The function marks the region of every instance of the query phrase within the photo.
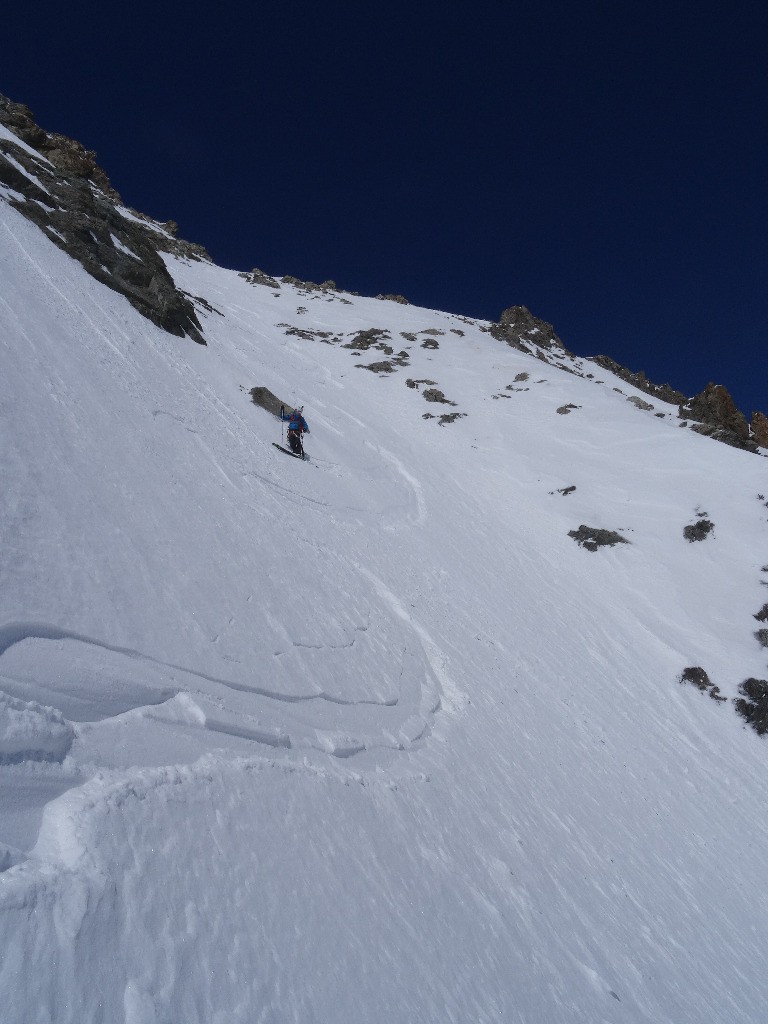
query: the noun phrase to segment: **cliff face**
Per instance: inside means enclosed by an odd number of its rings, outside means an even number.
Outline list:
[[[751,428],[752,434],[756,443],[762,447],[768,449],[768,416],[758,411],[752,413]]]
[[[123,295],[141,313],[166,331],[205,344],[192,300],[177,289],[159,253],[169,251],[194,259],[208,259],[204,249],[176,239],[173,221],[162,225],[125,207],[104,171],[96,164],[96,154],[63,135],[46,132],[35,123],[29,108],[0,95],[0,143],[0,185],[10,204],[44,231],[51,241],[78,261],[94,278]]]
[[[758,444],[750,436],[750,428],[744,415],[737,407],[733,398],[724,386],[709,383],[703,391],[680,406],[679,415],[683,418],[695,421],[693,429],[700,433],[736,447],[753,452],[757,452]]]
[[[496,339],[522,351],[538,350],[568,352],[551,324],[535,316],[524,306],[513,306],[504,310],[500,316],[499,321],[490,327],[490,332]]]

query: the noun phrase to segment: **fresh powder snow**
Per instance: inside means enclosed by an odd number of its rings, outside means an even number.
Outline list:
[[[361,1024],[647,1024],[758,1024],[767,1018],[768,745],[733,709],[741,682],[768,674],[754,616],[768,597],[768,462],[681,428],[675,407],[638,408],[627,399],[647,396],[586,361],[563,355],[561,367],[505,345],[470,318],[332,291],[259,285],[205,261],[165,258],[176,285],[195,298],[207,347],[163,333],[0,199],[0,1005],[3,1024]],[[250,400],[255,386],[305,410],[307,462],[280,453],[281,421]],[[592,550],[577,543],[580,526],[616,532],[625,542]],[[687,666],[703,666],[725,701],[678,681]],[[688,542],[682,531],[705,518],[715,525],[701,542]],[[386,351],[364,340],[373,328]]]

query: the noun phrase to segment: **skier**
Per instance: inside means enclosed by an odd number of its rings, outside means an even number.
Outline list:
[[[295,408],[291,413],[286,413],[284,407],[285,406],[281,406],[281,419],[288,422],[287,438],[290,449],[295,455],[303,457],[304,454],[301,435],[306,432],[309,433],[309,428],[303,416],[303,406]]]

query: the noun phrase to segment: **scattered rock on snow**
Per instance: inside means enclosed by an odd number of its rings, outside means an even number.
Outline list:
[[[695,686],[702,692],[709,692],[709,696],[713,699],[719,702],[723,702],[727,699],[720,695],[720,689],[712,683],[704,669],[698,666],[685,668],[678,679],[681,684],[689,683]]]
[[[457,404],[447,399],[442,391],[436,388],[427,388],[422,393],[426,401],[431,402],[453,405]]]
[[[363,368],[378,374],[391,373],[395,371],[396,367],[392,361],[388,360],[383,360],[368,364],[354,364],[359,368]]]
[[[683,532],[685,539],[690,542],[703,541],[711,532],[714,528],[714,523],[707,519],[702,517],[694,524],[685,526]]]
[[[761,646],[768,648],[768,628],[764,628],[759,630],[754,634],[756,638],[760,642]]]
[[[578,409],[582,407],[569,403],[567,404],[557,408],[556,412],[561,415],[565,415],[569,414],[571,410]]]
[[[371,328],[366,330],[357,330],[352,336],[352,341],[347,343],[342,347],[362,351],[367,351],[372,348],[378,349],[383,351],[387,349],[389,354],[394,350],[385,343],[390,339],[390,332],[386,329]]]
[[[630,544],[628,540],[616,532],[598,528],[589,527],[583,524],[577,530],[569,531],[569,535],[581,546],[590,551],[597,551],[600,546],[613,546],[617,544]]]
[[[754,678],[749,678],[739,685],[739,691],[743,697],[735,699],[736,709],[760,736],[768,732],[768,681]]]
[[[654,407],[653,405],[643,400],[637,396],[631,396],[626,399],[640,410],[647,411],[653,411]]]
[[[249,283],[255,285],[261,285],[270,287],[278,290],[281,286],[279,281],[257,268],[253,268],[249,273],[242,272],[238,275]]]
[[[285,335],[298,337],[304,340],[319,340],[330,345],[329,339],[334,337],[333,332],[317,330],[311,330],[283,324],[280,324],[276,326],[288,327],[285,331]]]

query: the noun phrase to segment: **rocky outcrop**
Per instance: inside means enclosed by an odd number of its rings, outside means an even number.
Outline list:
[[[279,281],[257,268],[253,268],[249,273],[240,273],[239,276],[243,278],[249,283],[255,285],[262,285],[274,289],[278,289],[282,286]]]
[[[714,528],[714,523],[706,518],[701,516],[696,523],[685,526],[683,530],[683,534],[686,540],[692,543],[705,540]]]
[[[39,227],[53,243],[77,260],[92,277],[123,295],[143,315],[168,332],[205,344],[193,301],[177,289],[159,252],[165,251],[196,259],[209,258],[201,247],[175,239],[175,223],[160,224],[124,207],[103,170],[96,164],[96,154],[75,141],[56,133],[47,133],[36,124],[29,109],[0,95],[0,122],[20,140],[18,144],[6,138],[0,138],[0,185],[5,186],[7,202]]]
[[[649,380],[643,371],[631,371],[606,355],[599,355],[594,357],[590,357],[590,361],[629,383],[639,390],[660,400],[672,404],[679,405],[687,401],[687,397],[681,392],[674,389],[668,384],[657,385]]]
[[[651,403],[646,402],[637,396],[631,396],[627,398],[627,402],[628,402],[634,405],[639,409],[643,411],[653,411],[654,407]]]
[[[704,669],[699,666],[691,666],[684,669],[679,678],[680,684],[690,684],[695,686],[703,693],[708,693],[711,698],[718,702],[725,702],[727,698],[720,695],[720,689],[712,683],[708,675]]]
[[[503,311],[498,322],[490,325],[489,331],[494,338],[522,351],[530,353],[532,348],[549,351],[555,349],[563,353],[569,354],[551,324],[536,317],[524,306],[512,306]]]
[[[735,700],[736,709],[746,721],[760,736],[768,732],[768,681],[754,678],[749,678],[739,685],[739,691],[742,696]]]
[[[752,413],[751,430],[753,439],[757,445],[763,448],[768,448],[768,416],[758,411]]]
[[[590,551],[597,551],[600,546],[614,546],[618,544],[630,544],[628,540],[615,531],[591,527],[583,524],[576,530],[569,531],[568,536],[572,537],[579,545]]]
[[[374,297],[379,300],[390,301],[405,305],[410,305],[409,300],[402,295],[398,294],[379,294]]]
[[[695,421],[694,430],[727,444],[753,452],[757,451],[757,444],[750,439],[749,427],[745,417],[737,407],[731,395],[724,386],[710,383],[701,393],[680,405],[679,416],[684,419]]]
[[[429,402],[453,405],[457,404],[447,399],[442,391],[437,388],[431,387],[425,389],[422,393],[425,400]]]
[[[250,389],[250,395],[253,403],[275,416],[280,417],[284,403],[267,388],[262,386],[257,386]]]

